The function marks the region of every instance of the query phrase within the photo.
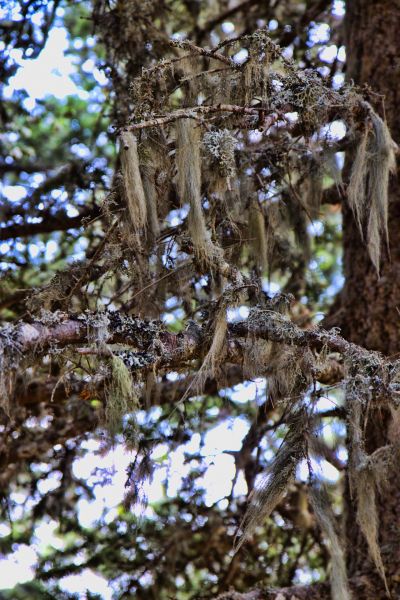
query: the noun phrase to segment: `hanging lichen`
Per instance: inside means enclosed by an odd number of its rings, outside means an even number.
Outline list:
[[[267,263],[271,271],[282,264],[286,264],[290,260],[291,246],[288,234],[288,224],[287,220],[286,209],[283,203],[274,199],[275,200],[269,200],[265,203],[266,233],[267,257]]]
[[[171,176],[171,163],[165,138],[162,132],[153,132],[143,137],[139,148],[140,168],[147,209],[147,221],[149,233],[152,242],[154,243],[160,232],[160,221],[165,215],[165,207],[167,203],[171,184],[170,180]]]
[[[349,433],[351,441],[349,461],[349,479],[351,496],[356,499],[357,513],[357,521],[368,545],[369,553],[388,591],[384,567],[378,542],[379,528],[379,520],[376,501],[376,491],[373,473],[369,466],[368,457],[364,449],[363,432],[368,410],[369,380],[361,374],[347,383],[346,395],[348,410]]]
[[[347,193],[348,202],[355,216],[361,235],[364,236],[365,227],[367,231],[366,237],[368,250],[372,262],[379,274],[382,237],[387,249],[389,244],[388,233],[388,186],[390,173],[394,171],[396,166],[395,157],[395,144],[392,139],[386,123],[367,105],[369,118],[358,145],[355,158],[352,167]]]
[[[250,201],[248,210],[249,220],[249,241],[253,259],[255,263],[261,270],[261,272],[266,272],[268,268],[268,244],[264,212],[262,207],[254,196]]]
[[[126,201],[133,231],[138,233],[145,228],[147,217],[147,208],[146,199],[139,167],[139,160],[136,137],[129,131],[123,131],[121,134],[121,163]]]
[[[139,407],[139,400],[131,374],[121,358],[117,356],[113,355],[110,360],[110,371],[109,382],[106,389],[106,408],[105,412],[106,418],[106,422],[111,434],[114,434],[120,429],[123,416],[129,412],[136,411]]]
[[[205,264],[212,265],[216,258],[221,252],[212,242],[210,233],[207,229],[201,202],[201,161],[200,148],[201,142],[199,126],[188,119],[182,119],[176,124],[177,146],[177,155],[176,159],[177,171],[177,184],[179,196],[182,204],[188,202],[190,207],[188,218],[188,227],[191,240],[198,259]]]
[[[235,550],[238,551],[243,544],[260,524],[268,517],[283,497],[294,478],[297,466],[305,454],[305,438],[304,431],[306,424],[306,415],[303,409],[293,414],[289,425],[288,432],[271,465],[268,469],[262,480],[253,491],[249,500],[249,505],[240,526],[241,538],[236,542]]]
[[[228,308],[232,308],[238,304],[242,297],[242,292],[241,287],[242,281],[239,277],[236,285],[227,285],[220,297],[215,307],[213,316],[210,320],[210,332],[211,343],[207,352],[202,362],[201,366],[181,400],[182,403],[187,397],[189,390],[195,389],[198,394],[202,393],[206,379],[210,376],[218,378],[220,369],[225,357],[226,343],[228,326],[227,315]]]
[[[259,29],[247,38],[249,42],[248,53],[248,59],[243,67],[243,80],[244,102],[249,105],[254,98],[260,99],[263,104],[267,106],[270,69],[272,61],[276,58],[276,47],[271,42],[266,30]]]
[[[258,360],[251,360],[253,334],[271,314],[275,313],[276,325],[284,328],[289,321],[287,315],[288,307],[285,295],[277,295],[276,300],[272,299],[270,307],[264,309],[260,308],[252,309],[248,318],[249,328],[249,334],[246,342],[245,355],[246,372],[249,372],[250,366],[253,362],[253,376],[265,375],[267,378],[268,392],[273,402],[277,404],[292,404],[300,399],[305,390],[311,382],[311,374],[314,363],[314,357],[308,349],[275,342],[257,341],[256,347],[262,350]]]
[[[320,209],[323,189],[323,173],[320,165],[313,160],[303,185],[304,203],[309,218],[313,220],[318,218]],[[300,212],[302,212],[300,207]]]
[[[18,368],[21,363],[21,355],[18,342],[16,338],[16,330],[11,326],[4,326],[0,333],[0,408],[4,411],[6,415],[10,416],[11,412],[11,401],[13,396]]]
[[[332,507],[324,487],[314,482],[310,491],[310,499],[314,514],[327,542],[331,558],[331,572],[330,579],[332,600],[351,600],[351,595],[347,575],[345,557],[341,542],[338,534],[336,530],[335,518]]]
[[[86,322],[88,334],[88,342],[91,344],[95,344],[100,351],[107,350],[106,343],[110,335],[109,329],[110,321],[108,313],[105,311],[99,311],[95,313],[86,315]]]

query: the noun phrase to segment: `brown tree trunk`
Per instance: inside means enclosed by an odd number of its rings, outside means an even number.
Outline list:
[[[378,278],[349,209],[344,206],[343,223],[344,251],[344,271],[346,282],[342,297],[343,320],[341,324],[344,337],[368,348],[379,350],[389,355],[400,351],[400,199],[398,181],[392,178],[390,188],[390,211],[389,226],[391,261],[383,248],[381,274]],[[359,85],[366,85],[374,92],[369,99],[376,110],[386,118],[394,140],[400,143],[400,2],[396,0],[350,0],[347,4],[346,28],[347,46],[347,78]]]
[[[344,267],[345,285],[342,294],[340,325],[345,338],[370,349],[376,349],[389,356],[400,351],[400,193],[398,178],[393,177],[390,186],[389,227],[391,258],[382,247],[382,265],[379,279],[369,258],[349,208],[344,205],[343,214]],[[394,140],[400,143],[400,0],[348,0],[347,5],[346,24],[347,78],[359,85],[366,85],[371,89],[370,102],[381,116],[385,116]],[[394,473],[391,477],[386,491],[378,496],[380,523],[380,545],[390,590],[393,598],[400,598],[400,477]],[[369,598],[377,599],[386,597],[379,577],[369,558],[365,542],[358,529],[354,513],[349,506],[347,514],[347,545],[350,576],[367,576],[377,585]],[[372,412],[366,434],[366,449],[369,453],[388,442],[392,429],[390,414]]]

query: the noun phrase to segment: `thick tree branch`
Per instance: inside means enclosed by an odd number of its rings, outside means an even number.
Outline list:
[[[26,237],[46,233],[50,233],[56,231],[65,231],[81,227],[83,218],[91,220],[100,216],[101,212],[99,207],[95,206],[90,208],[82,210],[79,215],[70,218],[65,211],[59,211],[53,215],[47,216],[39,223],[32,223],[28,222],[21,224],[15,224],[0,228],[0,241],[22,237]]]
[[[80,379],[70,378],[63,383],[58,376],[50,376],[44,380],[36,378],[28,382],[21,381],[17,384],[14,395],[14,403],[23,406],[31,406],[41,403],[53,402],[55,404],[63,403],[73,396],[77,396],[84,392],[87,384]],[[151,405],[172,405],[180,400],[187,391],[187,399],[197,394],[197,390],[190,388],[196,375],[189,375],[176,381],[164,380],[155,382],[150,390],[143,391],[141,398],[141,405],[145,406],[149,401]],[[203,393],[207,395],[217,395],[220,390],[228,387],[232,387],[246,380],[241,365],[229,364],[223,370],[218,380],[211,376],[206,379],[203,388]],[[99,381],[93,391],[101,396],[104,391],[104,382]]]
[[[177,334],[170,333],[161,322],[148,320],[122,315],[117,312],[87,313],[71,317],[65,313],[58,312],[44,322],[39,320],[28,323],[23,322],[0,332],[7,345],[7,340],[22,352],[43,353],[52,346],[62,347],[67,345],[89,342],[95,334],[97,319],[102,318],[107,319],[108,336],[107,343],[112,344],[116,343],[134,347],[141,352],[151,351],[159,357],[159,364],[171,367],[178,361],[199,356],[199,351],[205,343],[205,334],[199,329],[193,332],[188,330]],[[280,314],[269,310],[261,310],[257,319],[251,318],[228,325],[229,338],[228,349],[231,356],[240,351],[235,342],[239,338],[246,338],[250,335],[256,338],[318,350],[326,349],[346,356],[369,360],[373,357],[382,358],[379,353],[370,351],[347,341],[334,330],[328,331],[316,327],[311,329],[303,330]]]
[[[13,173],[17,174],[24,173],[29,173],[27,174],[42,172],[51,170],[54,166],[39,162],[35,163],[31,162],[32,163],[16,162],[8,163],[4,161],[0,161],[0,174],[8,173]]]
[[[29,353],[31,358],[25,357],[25,362],[34,364],[37,356],[45,354],[50,348],[61,348],[71,344],[87,344],[96,340],[96,327],[99,327],[99,319],[107,328],[107,344],[121,344],[132,347],[136,352],[122,352],[121,356],[129,368],[141,370],[181,368],[193,359],[202,357],[208,343],[207,331],[197,328],[176,334],[167,331],[161,321],[152,321],[122,315],[117,312],[87,313],[71,317],[65,313],[57,312],[50,317],[30,323],[20,323],[0,331],[5,352],[22,354]],[[359,346],[348,342],[335,331],[327,331],[317,328],[303,330],[281,314],[268,310],[261,310],[257,319],[250,318],[246,320],[228,325],[227,360],[235,364],[242,364],[244,348],[240,340],[249,336],[284,344],[306,347],[319,351],[323,349],[363,362],[377,364],[382,362],[382,356],[376,352],[370,352]],[[335,383],[343,377],[341,365],[335,361],[327,363],[327,369],[313,375],[320,378],[323,383]],[[92,346],[77,351],[82,354],[95,354],[102,351]]]

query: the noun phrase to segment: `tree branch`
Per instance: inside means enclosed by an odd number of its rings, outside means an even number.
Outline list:
[[[172,366],[180,360],[199,356],[199,352],[205,344],[205,336],[200,328],[194,332],[187,330],[178,334],[170,333],[160,321],[142,319],[108,311],[103,313],[93,313],[87,312],[81,315],[71,316],[66,313],[56,312],[45,321],[37,320],[31,323],[21,322],[0,332],[7,348],[7,340],[22,352],[44,353],[52,346],[63,347],[70,344],[87,343],[95,334],[96,320],[100,318],[107,319],[108,335],[107,344],[116,343],[134,347],[140,352],[152,352],[158,356],[158,364]],[[382,358],[380,353],[369,350],[347,341],[334,330],[328,331],[318,328],[303,330],[281,314],[270,310],[260,310],[260,316],[256,320],[252,318],[227,325],[230,338],[228,339],[228,350],[231,357],[242,350],[235,343],[236,338],[246,338],[250,335],[255,338],[319,350],[325,349],[350,357],[355,357],[359,359]]]
[[[330,587],[328,583],[323,583],[321,584],[315,584],[304,586],[294,586],[289,588],[258,590],[253,590],[249,592],[240,593],[232,591],[219,595],[215,600],[298,600],[331,600]]]
[[[245,0],[245,1],[221,13],[216,17],[206,22],[203,28],[199,32],[199,36],[201,40],[205,35],[211,31],[218,25],[226,20],[233,17],[236,13],[245,11],[247,12],[253,5],[260,4],[260,0]]]
[[[59,211],[53,215],[44,217],[42,221],[38,223],[31,223],[27,222],[22,224],[15,224],[0,228],[0,241],[22,237],[26,237],[46,233],[50,233],[56,231],[65,231],[81,227],[83,218],[91,220],[99,217],[101,213],[100,208],[94,207],[82,210],[80,214],[74,217],[68,217],[65,211]]]
[[[237,105],[225,104],[220,104],[216,105],[201,105],[188,108],[178,109],[172,112],[167,115],[158,117],[137,123],[124,127],[124,129],[133,131],[136,130],[163,125],[184,118],[196,118],[196,115],[200,115],[216,113],[229,112],[234,114],[258,116],[260,112],[264,112],[266,108],[256,107],[249,107]],[[267,126],[269,126],[280,117],[274,113],[266,118],[272,120]]]
[[[331,600],[331,590],[328,582],[322,583],[315,583],[308,585],[298,585],[277,589],[268,588],[264,589],[256,589],[248,592],[240,593],[232,590],[221,594],[213,600]],[[385,598],[386,594],[381,582],[378,577],[368,578],[364,576],[350,578],[349,583],[353,599],[374,600],[378,598]]]

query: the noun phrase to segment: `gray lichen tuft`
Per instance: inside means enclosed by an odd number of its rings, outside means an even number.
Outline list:
[[[106,349],[106,343],[110,335],[109,326],[110,324],[109,313],[102,311],[85,315],[85,317],[87,328],[88,342],[97,346],[101,350]]]
[[[211,173],[215,175],[212,188],[214,192],[224,191],[231,188],[231,179],[235,176],[236,170],[234,150],[236,146],[236,138],[226,129],[218,130],[206,132],[203,138],[203,145],[206,155],[209,157],[211,165]]]

